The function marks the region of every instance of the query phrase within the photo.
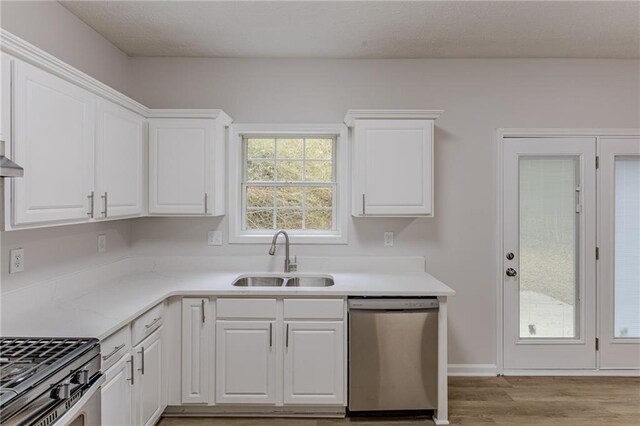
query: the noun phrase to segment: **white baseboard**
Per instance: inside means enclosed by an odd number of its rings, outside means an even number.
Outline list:
[[[640,377],[640,370],[630,370],[632,369],[624,370],[607,370],[603,369],[599,370],[580,370],[576,369],[570,370],[547,370],[525,369],[505,369],[502,375],[509,376],[608,376],[631,377]]]
[[[496,365],[492,364],[448,364],[448,376],[497,376],[497,369]]]

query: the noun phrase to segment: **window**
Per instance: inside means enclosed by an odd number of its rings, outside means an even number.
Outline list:
[[[287,230],[293,242],[304,243],[346,243],[346,233],[343,228],[347,209],[345,178],[346,152],[346,128],[341,125],[318,126],[284,125],[233,125],[230,135],[230,180],[230,242],[268,242],[278,228]]]

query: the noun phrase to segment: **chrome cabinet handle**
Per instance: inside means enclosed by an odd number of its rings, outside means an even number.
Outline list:
[[[508,268],[506,271],[506,275],[510,277],[515,277],[517,275],[517,271],[516,270],[512,268]]]
[[[146,329],[148,329],[152,327],[159,321],[163,318],[161,317],[156,317],[158,318],[154,318],[154,320],[150,323],[146,325],[145,326]]]
[[[141,368],[138,369],[138,371],[140,371],[143,376],[144,374],[145,365],[144,360],[144,347],[141,347],[141,351],[139,353],[141,356]]]
[[[87,197],[89,201],[89,210],[87,213],[87,214],[90,218],[94,218],[94,192],[92,191]]]
[[[134,385],[134,356],[132,355],[130,355],[130,360],[127,361],[127,363],[130,363],[130,370],[131,378],[126,380],[131,382],[131,385]]]
[[[363,192],[362,197],[362,213],[363,215],[366,214],[365,203],[365,195]]]
[[[269,323],[269,347],[272,348],[272,332],[273,324],[271,323]]]
[[[289,331],[290,325],[288,324],[286,324],[286,348],[290,347],[289,346]]]
[[[102,212],[103,217],[107,217],[108,213],[108,199],[107,197],[108,195],[106,191],[101,197],[103,200],[103,204],[104,208]]]
[[[204,196],[204,213],[205,215],[208,214],[208,193],[205,193]]]
[[[205,300],[203,299],[201,300],[202,318],[202,323],[205,324]]]
[[[121,345],[114,347],[114,348],[109,354],[102,356],[102,360],[105,361],[112,357],[114,355],[121,349],[125,347],[125,344],[121,344]]]

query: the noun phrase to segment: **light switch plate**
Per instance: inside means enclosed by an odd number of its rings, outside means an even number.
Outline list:
[[[103,253],[107,251],[107,247],[106,236],[105,234],[101,234],[99,235],[98,236],[98,251],[99,253]]]
[[[207,244],[210,246],[221,246],[222,244],[222,231],[218,230],[209,230],[208,233]]]
[[[25,264],[25,253],[23,248],[16,249],[10,250],[10,262],[9,273],[11,274],[25,271],[24,262]]]
[[[384,232],[384,246],[393,246],[394,244],[394,233],[392,232]]]

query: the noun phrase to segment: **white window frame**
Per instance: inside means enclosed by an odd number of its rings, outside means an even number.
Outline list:
[[[229,230],[229,243],[270,244],[275,230],[243,230],[243,204],[242,187],[244,167],[244,138],[250,137],[315,136],[325,136],[335,138],[334,164],[336,188],[334,197],[336,205],[334,218],[335,229],[331,231],[288,231],[292,244],[348,244],[347,234],[349,210],[349,179],[348,166],[349,162],[348,135],[348,130],[345,124],[232,124],[229,129]]]

